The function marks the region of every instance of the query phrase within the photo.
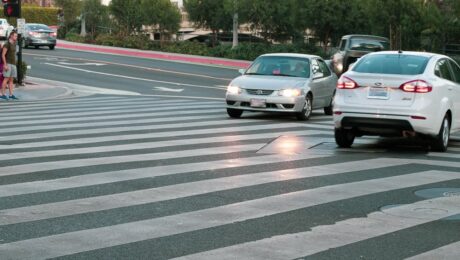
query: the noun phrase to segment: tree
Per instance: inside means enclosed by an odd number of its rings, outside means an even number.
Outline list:
[[[73,27],[77,21],[78,17],[81,13],[81,10],[82,4],[80,0],[55,0],[55,2],[56,6],[60,8],[62,11],[62,17],[64,26],[60,28],[60,32],[64,35]]]
[[[108,11],[106,7],[101,4],[101,0],[83,0],[82,15],[82,20],[84,20],[86,26],[89,30],[92,39],[94,39],[96,35],[99,26],[107,25],[109,19],[108,16]]]
[[[141,8],[142,10],[142,20],[144,25],[148,25],[153,26],[157,28],[160,34],[160,40],[161,44],[162,44],[166,36],[177,32],[180,28],[181,16],[180,10],[168,0],[142,0]]]
[[[141,7],[140,9],[141,4],[141,0],[112,0],[109,6],[110,13],[111,13],[116,21],[119,28],[119,33],[123,36],[129,35],[133,32],[137,32],[141,30],[143,19],[138,19],[142,16]]]

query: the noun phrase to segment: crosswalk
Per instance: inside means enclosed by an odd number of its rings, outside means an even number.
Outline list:
[[[36,102],[3,102],[0,106],[5,118],[0,126],[0,259],[405,259],[460,259],[460,137],[455,134],[447,153],[413,152],[414,148],[388,149],[375,138],[365,138],[350,149],[337,149],[333,143],[332,119],[318,112],[307,123],[276,115],[246,114],[238,120],[228,118],[222,102],[159,97],[95,95],[81,98]],[[416,190],[428,193],[437,187],[450,191],[428,199],[417,196]],[[285,153],[277,149],[292,149],[293,153]],[[276,149],[265,149],[274,144],[278,145]],[[306,144],[307,148],[294,147]]]

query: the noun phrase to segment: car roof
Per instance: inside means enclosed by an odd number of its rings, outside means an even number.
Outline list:
[[[313,55],[297,53],[268,53],[270,54],[266,54],[259,56],[262,57],[274,56],[279,57],[286,57],[303,58],[309,58],[307,59],[316,58],[322,58],[316,55]]]
[[[430,58],[434,56],[445,56],[443,55],[427,52],[408,51],[378,51],[380,52],[375,52],[367,54],[367,55],[371,55],[388,54],[402,54],[420,56]]]
[[[352,35],[346,35],[341,38],[344,39],[348,39],[356,37],[357,38],[361,37],[364,38],[369,38],[383,40],[389,41],[389,39],[388,38],[374,35],[355,34],[350,34]]]

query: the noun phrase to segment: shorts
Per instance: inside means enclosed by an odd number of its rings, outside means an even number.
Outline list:
[[[3,77],[6,78],[17,78],[17,70],[16,65],[8,64],[7,63],[8,69],[8,70],[3,69]]]

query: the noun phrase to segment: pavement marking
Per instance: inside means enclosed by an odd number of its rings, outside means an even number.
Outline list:
[[[329,186],[303,191],[274,196],[202,210],[165,217],[134,222],[43,237],[8,243],[0,245],[0,251],[3,256],[24,259],[51,258],[120,245],[177,234],[205,229],[247,220],[260,218],[275,214],[285,213],[294,210],[376,193],[417,186],[460,178],[460,173],[453,172],[429,171],[393,177]],[[448,197],[421,202],[394,208],[386,213],[376,212],[363,219],[355,219],[339,222],[335,225],[315,228],[312,232],[308,232],[271,238],[185,257],[186,260],[194,257],[198,259],[251,259],[255,257],[262,259],[288,259],[310,254],[370,237],[395,231],[460,213],[460,197]],[[429,208],[434,206],[447,210],[427,214],[425,211],[414,211],[418,208]],[[419,215],[423,218],[403,218],[408,212]],[[51,209],[43,208],[44,212],[37,212],[38,214],[49,213]],[[70,210],[84,205],[75,204]],[[399,218],[388,213],[399,213]],[[209,186],[200,186],[200,188],[213,188]],[[158,196],[168,196],[168,194],[162,193]],[[120,202],[112,200],[108,203]],[[337,230],[347,231],[338,233]]]
[[[213,86],[206,86],[190,84],[173,82],[156,80],[143,78],[127,76],[122,75],[118,74],[115,74],[100,72],[89,70],[60,65],[56,64],[48,63],[43,63],[46,65],[58,67],[73,70],[84,72],[86,73],[102,75],[107,76],[127,79],[139,81],[152,82],[166,84],[178,86],[194,87],[199,88],[205,88],[212,89],[225,90],[226,92],[226,88],[224,88]]]
[[[48,61],[59,61],[59,58],[64,58],[70,60],[87,61],[106,64],[135,68],[145,70],[165,73],[169,73],[179,75],[192,76],[202,78],[214,79],[218,80],[227,81],[233,80],[230,78],[226,78],[216,77],[205,75],[197,74],[182,72],[173,71],[148,67],[133,65],[105,61],[86,59],[80,58],[76,58],[57,56],[53,56],[34,54],[33,54],[28,53],[23,55],[38,56],[44,56],[48,57]],[[51,57],[56,57],[54,58],[49,58]],[[62,64],[65,65],[67,64]],[[232,69],[235,70],[237,69]]]
[[[153,90],[158,91],[172,92],[179,93],[177,92],[181,92],[185,89],[166,88],[168,87],[154,87]]]
[[[105,63],[88,62],[82,63],[73,63],[58,61],[58,64],[72,66],[104,66],[108,64]]]
[[[370,214],[365,218],[357,218],[344,220],[331,225],[326,225],[314,227],[311,231],[277,236],[253,242],[250,242],[177,258],[175,259],[201,259],[293,259],[311,255],[331,249],[343,246],[412,227],[458,214],[460,213],[460,197],[446,197],[429,200],[427,200],[388,209],[384,212],[374,212]],[[420,174],[422,178],[427,178],[429,184],[429,172],[424,172],[428,175]],[[431,181],[436,182],[436,177],[431,174]],[[383,189],[389,189],[392,185],[388,183],[383,183],[389,187]],[[442,180],[448,175],[448,172],[444,172]],[[460,174],[451,172],[459,178]],[[409,183],[405,184],[409,186],[416,186]],[[433,259],[442,259],[440,258],[430,258]]]
[[[0,225],[6,225],[72,215],[144,204],[181,198],[225,190],[247,187],[275,182],[292,180],[320,176],[324,176],[360,170],[367,170],[385,167],[392,163],[399,165],[407,164],[400,160],[384,159],[386,160],[374,159],[312,167],[306,167],[293,169],[254,173],[186,183],[120,193],[87,198],[16,208],[0,210]],[[286,204],[292,206],[291,202],[296,205],[302,204],[303,197],[300,201],[287,199],[285,197],[300,197],[292,194],[302,194],[309,191],[303,191],[299,193],[290,193],[276,196],[266,197],[267,203],[274,203],[274,209],[278,208],[276,203],[283,201]],[[341,185],[327,186],[328,187],[336,187]],[[367,163],[367,161],[374,162],[376,163]],[[460,176],[459,172],[456,176]],[[272,200],[277,202],[270,202]]]
[[[452,260],[458,260],[460,255],[460,242],[451,243],[451,244],[420,254],[406,259],[409,260],[431,260],[435,259]]]
[[[326,157],[331,156],[326,154],[300,154],[298,155],[267,155],[255,157],[213,161],[207,162],[190,163],[186,165],[174,165],[158,166],[145,168],[106,172],[65,178],[6,185],[1,185],[0,193],[0,197],[13,196],[40,192],[44,192],[74,188],[132,180],[187,173],[198,171],[210,171],[225,170],[240,167],[254,166],[267,164],[267,162],[274,163],[278,163],[309,159]]]
[[[219,98],[201,97],[185,96],[181,96],[165,95],[147,94],[142,96],[157,97],[168,97],[190,99],[203,100],[216,101],[214,100],[221,101],[225,101],[225,98]]]

